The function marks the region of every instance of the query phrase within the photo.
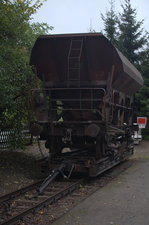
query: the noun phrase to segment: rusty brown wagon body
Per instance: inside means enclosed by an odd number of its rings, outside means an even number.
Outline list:
[[[69,160],[78,168],[89,170],[89,175],[94,176],[118,163],[132,153],[133,149],[131,137],[131,130],[133,115],[134,94],[142,86],[143,82],[142,76],[139,72],[118,49],[116,49],[101,33],[88,33],[86,34],[46,35],[38,38],[32,50],[30,63],[34,68],[35,74],[42,82],[42,89],[37,88],[31,91],[33,101],[32,107],[37,119],[31,128],[33,134],[39,135],[42,139],[46,140],[46,145],[50,150],[50,161],[51,165],[59,164],[63,160]],[[63,153],[66,148],[70,152]]]

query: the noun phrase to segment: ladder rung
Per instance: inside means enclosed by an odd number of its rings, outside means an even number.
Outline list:
[[[73,81],[80,82],[80,61],[82,50],[83,39],[79,40],[71,40],[71,41],[68,57],[68,82],[71,81],[69,82]]]

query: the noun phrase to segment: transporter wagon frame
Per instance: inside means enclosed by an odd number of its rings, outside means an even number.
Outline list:
[[[49,150],[49,164],[50,168],[54,168],[67,161],[67,170],[85,171],[91,176],[96,176],[102,172],[124,160],[133,152],[132,129],[134,98],[134,94],[143,85],[143,80],[139,72],[118,49],[116,49],[101,33],[89,33],[87,34],[46,35],[38,38],[32,50],[30,63],[34,68],[35,76],[39,78],[42,82],[42,88],[37,88],[30,90],[31,103],[30,116],[32,118],[31,127],[31,131],[33,135],[40,136],[41,139],[46,141],[45,145]]]

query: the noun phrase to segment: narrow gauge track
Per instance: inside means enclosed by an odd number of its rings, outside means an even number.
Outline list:
[[[6,225],[13,224],[28,214],[31,213],[35,212],[35,211],[43,208],[52,203],[57,201],[61,198],[72,192],[80,186],[84,181],[84,179],[74,179],[76,180],[58,181],[53,181],[47,188],[42,195],[36,196],[36,191],[37,189],[40,185],[42,181],[36,183],[32,185],[30,185],[17,191],[11,193],[1,197],[0,200],[0,224],[3,225],[8,224]]]

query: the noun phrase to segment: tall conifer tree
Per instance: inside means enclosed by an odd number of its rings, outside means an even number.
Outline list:
[[[117,20],[116,12],[115,14],[113,6],[113,0],[110,1],[111,6],[110,10],[105,13],[104,17],[101,13],[101,17],[104,22],[104,29],[106,37],[134,64],[138,68],[142,75],[144,79],[144,84],[142,88],[138,92],[135,99],[136,105],[136,115],[141,116],[145,116],[149,117],[149,50],[148,33],[143,28],[144,20],[137,21],[136,15],[137,17],[137,12],[135,8],[132,9],[131,0],[124,0],[124,3],[120,6],[122,7],[122,11],[119,15]],[[149,133],[149,124],[143,132]],[[112,41],[114,37],[117,41]]]
[[[146,36],[143,28],[142,27],[144,20],[138,21],[137,21],[136,17],[137,13],[135,8],[132,8],[130,0],[125,0],[124,4],[121,5],[123,11],[121,12],[123,13],[119,13],[118,27],[119,29],[119,48],[126,57],[133,63],[138,64],[140,59],[140,53],[143,49],[142,50],[143,47],[147,42]]]
[[[114,0],[111,0],[109,1],[110,5],[110,10],[106,11],[105,17],[101,12],[101,17],[104,23],[104,31],[105,31],[104,33],[105,35],[109,40],[112,44],[117,45],[117,15],[115,14],[114,7]]]

